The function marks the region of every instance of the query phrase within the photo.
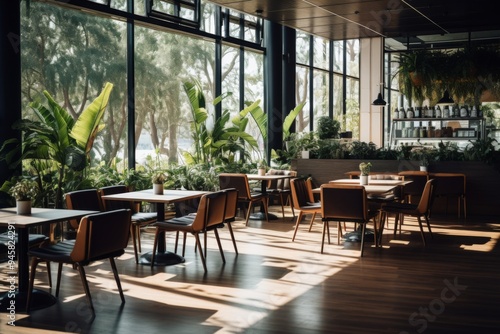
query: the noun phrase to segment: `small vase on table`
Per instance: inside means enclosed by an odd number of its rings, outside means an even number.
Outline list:
[[[29,215],[31,214],[32,202],[31,200],[17,200],[16,203],[16,211],[18,215]]]

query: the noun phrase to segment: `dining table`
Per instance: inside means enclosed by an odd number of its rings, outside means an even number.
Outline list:
[[[138,202],[147,202],[155,204],[157,215],[157,221],[161,222],[165,221],[165,206],[166,204],[183,202],[200,198],[208,191],[181,190],[165,189],[162,194],[155,194],[153,189],[148,189],[144,190],[127,192],[101,196],[105,200],[129,201]],[[165,232],[161,232],[161,234],[158,238],[157,249],[153,265],[159,266],[172,265],[185,262],[185,258],[180,255],[166,250]],[[151,265],[152,252],[146,252],[139,257],[139,264]]]
[[[29,287],[29,259],[28,255],[29,247],[29,228],[65,221],[72,219],[79,219],[84,216],[95,213],[97,211],[47,208],[32,208],[31,214],[25,215],[17,214],[17,209],[14,207],[0,209],[0,226],[7,228],[8,244],[8,249],[11,251],[15,250],[15,255],[8,252],[7,274],[10,282],[8,291],[0,294],[0,312],[12,312],[13,306],[16,312],[25,310],[26,304],[26,300]],[[53,305],[56,301],[55,297],[49,293],[42,290],[34,289],[32,296],[32,309],[39,309]]]
[[[248,180],[256,180],[261,181],[261,193],[266,197],[268,196],[267,191],[267,181],[287,179],[294,178],[295,176],[290,175],[270,174],[266,174],[262,175],[258,174],[247,174]],[[263,206],[261,206],[261,211],[257,212],[250,215],[249,219],[256,220],[265,220],[266,218]],[[277,220],[278,218],[277,216],[268,212],[268,220]]]

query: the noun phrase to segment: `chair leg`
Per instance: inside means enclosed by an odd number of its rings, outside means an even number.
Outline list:
[[[205,273],[207,272],[207,270],[205,258],[203,252],[202,246],[200,241],[199,234],[197,233],[194,234],[196,241],[196,247],[198,248],[200,257],[201,257],[202,262]]]
[[[125,300],[121,284],[117,269],[116,264],[114,258],[110,257],[112,258],[109,258],[112,269],[119,293],[123,304],[125,303]]]
[[[322,237],[321,250],[321,254],[323,254],[324,248],[324,241],[325,233],[328,228],[328,221],[323,221],[323,226]]]
[[[266,222],[269,222],[268,215],[268,210],[267,201],[265,199],[262,201],[264,208],[264,210],[266,218]]]
[[[216,237],[216,239],[219,249],[223,262],[223,263],[227,263],[226,262],[224,254],[220,240],[220,239],[217,228],[215,228],[214,231],[214,233]],[[206,247],[206,244],[205,245]]]
[[[48,277],[49,287],[52,288],[52,283],[51,268],[50,261],[47,261],[46,264],[47,271]]]
[[[312,226],[314,222],[316,215],[315,211],[312,215],[312,217],[310,221],[309,228],[309,230],[307,231],[311,232]]]
[[[63,264],[64,263],[60,262],[58,264],[58,269],[56,285],[56,291],[55,296],[58,297],[60,288],[60,281],[61,283],[62,270]]]
[[[225,223],[227,224],[230,234],[233,244],[235,251],[236,254],[238,254],[238,251],[234,235],[231,223],[229,222]]]
[[[37,266],[40,260],[34,257],[33,257],[31,266],[30,277],[29,285],[26,303],[26,313],[29,313],[31,304],[32,292],[33,292],[34,282],[36,271]]]
[[[138,256],[137,240],[136,227],[132,225],[130,227],[133,242],[133,246],[134,250],[136,264],[139,263]]]
[[[425,220],[430,234],[431,239],[433,238],[433,234],[431,228],[429,220],[427,216],[428,215],[424,215]]]
[[[423,229],[421,218],[420,216],[417,216],[419,226],[422,238],[422,239],[424,246],[426,245],[426,241],[425,236]]]
[[[95,316],[95,311],[92,300],[89,287],[84,268],[82,265],[78,264],[77,266],[79,271],[84,290],[85,290],[86,295],[89,306],[92,312],[92,315]]]
[[[137,225],[136,228],[137,245],[138,252],[142,252],[141,235],[141,226]]]
[[[253,206],[251,202],[248,205],[247,213],[246,214],[246,218],[245,225],[248,226],[249,217],[251,213],[252,207]]]
[[[292,238],[292,242],[294,241],[299,225],[302,218],[303,213],[304,212],[300,211],[298,216],[297,219],[295,228],[294,233]]]
[[[280,202],[282,210],[282,215],[283,219],[285,218],[285,214],[284,209],[285,202],[283,196],[282,192],[281,194],[280,192]]]
[[[361,248],[360,257],[364,256],[363,255],[364,249],[365,229],[366,231],[366,223],[364,223],[362,224],[361,239]]]

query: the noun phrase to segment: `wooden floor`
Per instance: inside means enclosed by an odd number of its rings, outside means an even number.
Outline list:
[[[325,254],[320,254],[321,222],[318,218],[311,232],[307,231],[308,222],[303,220],[295,242],[291,242],[294,224],[291,218],[268,222],[250,221],[248,228],[240,219],[234,225],[240,255],[235,255],[226,227],[221,231],[227,262],[223,264],[214,239],[209,237],[208,270],[206,277],[194,247],[194,237],[188,238],[185,264],[152,268],[134,263],[132,246],[117,261],[126,301],[122,308],[108,262],[96,263],[86,270],[97,313],[96,318],[91,322],[79,276],[69,266],[64,269],[59,301],[49,308],[33,311],[29,315],[17,314],[16,327],[6,326],[7,315],[0,317],[0,333],[57,333],[61,332],[134,334],[151,333],[449,333],[500,333],[500,262],[498,241],[500,234],[500,219],[470,218],[465,222],[449,216],[431,218],[434,237],[424,248],[415,221],[406,218],[402,235],[395,238],[390,230],[385,231],[382,248],[374,248],[368,242],[363,258],[359,258],[359,243],[336,244],[336,231],[332,230],[332,245],[325,245]],[[39,289],[48,289],[46,268],[41,264],[35,284]],[[151,250],[152,233],[146,231],[143,235],[143,251]],[[2,290],[7,290],[5,274],[1,274]],[[167,247],[172,250],[172,236],[168,236]]]

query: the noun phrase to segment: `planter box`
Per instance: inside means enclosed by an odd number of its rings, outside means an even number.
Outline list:
[[[446,161],[431,164],[428,168],[429,173],[445,172],[454,173],[462,173],[466,175],[466,190],[467,216],[486,216],[500,217],[500,165],[489,165],[481,162],[469,161]],[[334,179],[347,178],[345,173],[351,171],[359,171],[359,163],[369,161],[369,160],[343,159],[294,159],[292,163],[292,169],[297,171],[298,176],[312,176],[315,187]],[[372,165],[371,172],[397,172],[409,170],[419,170],[419,165],[417,161],[377,160],[370,160]],[[440,214],[457,215],[457,200],[449,199],[447,204],[445,198],[440,198],[435,201],[433,208],[433,213]]]

